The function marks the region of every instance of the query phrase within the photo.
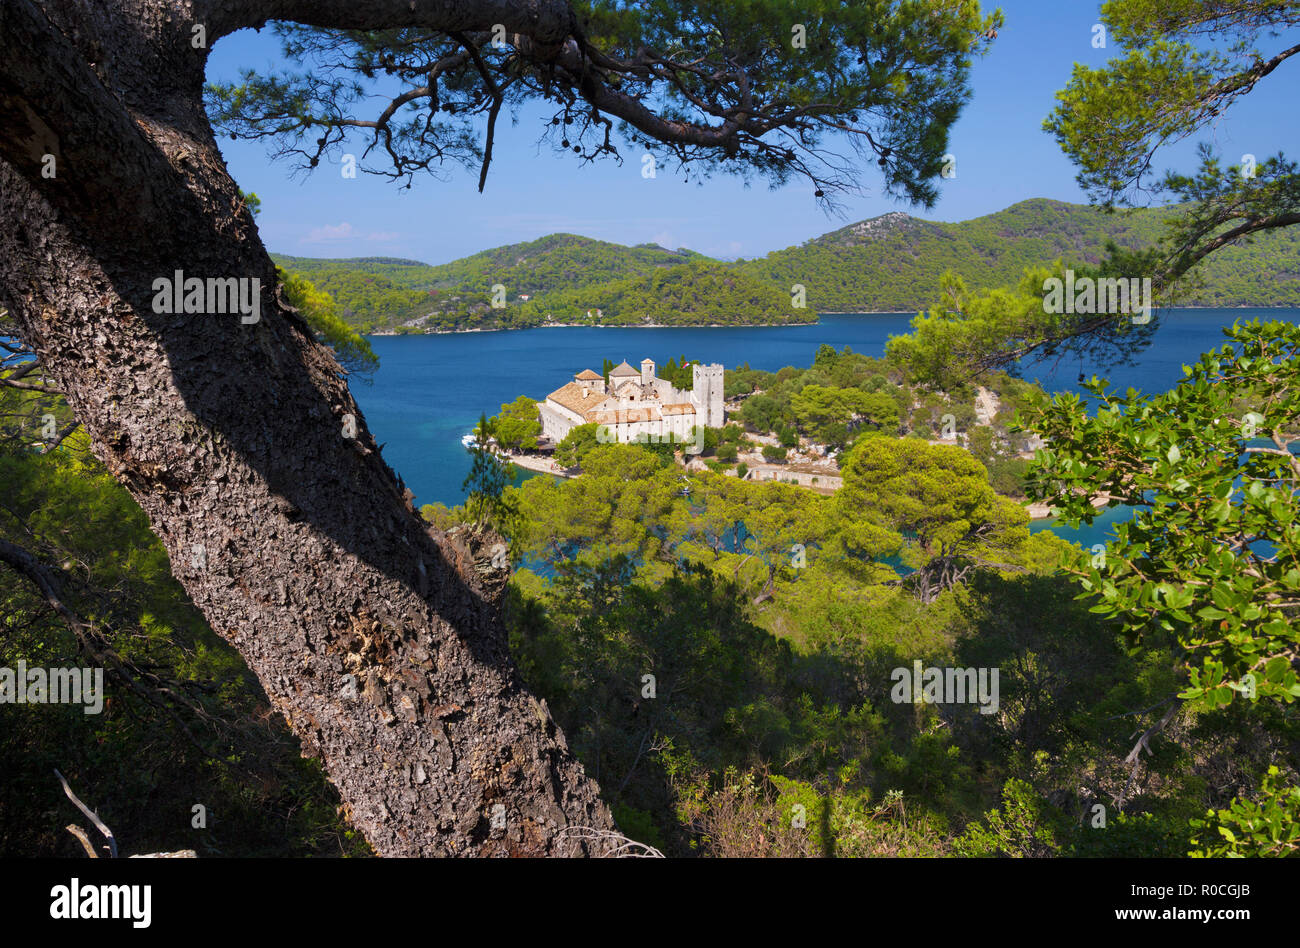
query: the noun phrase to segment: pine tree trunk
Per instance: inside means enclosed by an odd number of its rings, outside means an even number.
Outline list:
[[[205,51],[194,48],[187,4],[168,0],[3,1],[0,26],[0,295],[90,434],[96,454],[138,501],[170,555],[173,571],[213,628],[239,650],[310,755],[319,755],[358,828],[381,855],[552,855],[582,852],[564,836],[565,827],[612,828],[611,816],[545,709],[523,686],[507,652],[500,611],[465,545],[428,531],[383,459],[331,356],[275,293],[274,269],[212,137],[201,103]],[[179,270],[188,277],[261,279],[261,319],[245,325],[239,314],[156,314],[154,282]],[[55,177],[41,176],[52,154]]]

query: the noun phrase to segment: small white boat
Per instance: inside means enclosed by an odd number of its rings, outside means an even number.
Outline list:
[[[472,432],[462,436],[461,443],[467,449],[473,449],[477,443],[477,436]]]

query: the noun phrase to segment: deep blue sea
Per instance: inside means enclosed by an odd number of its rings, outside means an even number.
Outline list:
[[[539,399],[568,381],[584,367],[599,371],[604,358],[636,364],[648,357],[660,364],[684,356],[733,368],[747,362],[753,368],[773,371],[788,365],[807,367],[822,343],[879,357],[889,336],[906,333],[914,313],[822,316],[817,324],[783,327],[672,328],[556,328],[455,334],[369,337],[381,361],[372,384],[354,384],[354,394],[387,460],[416,494],[416,503],[459,503],[466,497],[461,485],[469,469],[469,455],[459,442],[483,413],[491,415],[523,393]],[[1051,391],[1079,391],[1077,376],[1103,375],[1121,391],[1130,386],[1149,393],[1168,390],[1182,378],[1181,366],[1223,343],[1222,329],[1237,320],[1272,319],[1300,322],[1300,310],[1287,309],[1164,310],[1152,342],[1133,366],[1117,366],[1107,371],[1077,359],[1023,365],[1021,374]],[[1119,508],[1105,513],[1093,527],[1070,532],[1047,521],[1036,521],[1033,529],[1050,528],[1086,546],[1103,541],[1111,523],[1127,515]]]

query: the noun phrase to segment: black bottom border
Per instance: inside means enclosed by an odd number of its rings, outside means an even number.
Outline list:
[[[116,930],[128,937],[232,930],[328,936],[377,935],[401,920],[432,937],[451,934],[463,923],[553,925],[568,914],[588,933],[611,925],[635,938],[671,918],[716,919],[732,937],[747,930],[770,935],[770,926],[783,920],[814,931],[894,920],[917,932],[987,934],[1045,920],[1058,931],[1182,930],[1198,926],[1220,938],[1261,923],[1276,927],[1293,920],[1300,887],[1300,861],[1294,860],[593,860],[341,860],[102,859],[0,861],[0,907],[7,924],[27,928]],[[149,886],[149,926],[141,929],[130,919],[52,918],[70,904],[73,878],[83,901],[89,886]]]

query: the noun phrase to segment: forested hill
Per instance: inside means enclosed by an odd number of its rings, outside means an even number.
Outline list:
[[[630,247],[563,233],[497,248],[437,266],[396,258],[319,259],[273,255],[278,264],[303,275],[337,299],[347,321],[365,331],[528,327],[551,321],[611,324],[751,324],[808,321],[818,312],[917,311],[932,303],[942,272],[952,269],[976,287],[1015,283],[1024,268],[1062,258],[1071,262],[1097,262],[1108,238],[1130,247],[1150,245],[1159,236],[1167,209],[1110,214],[1088,206],[1035,198],[997,213],[959,223],[929,222],[898,212],[862,221],[759,259],[723,264],[687,249],[670,250],[651,244]],[[1224,249],[1210,256],[1203,268],[1201,285],[1184,296],[1184,304],[1212,306],[1300,306],[1300,235],[1294,228],[1261,235],[1253,243]],[[807,288],[807,309],[791,309],[789,292],[796,283]],[[505,290],[505,307],[492,307],[492,288],[499,283]]]
[[[1016,283],[1025,267],[1049,263],[1059,257],[1069,262],[1097,263],[1109,238],[1126,247],[1147,246],[1157,241],[1170,210],[1157,208],[1111,214],[1089,206],[1035,198],[1015,204],[1000,212],[960,223],[935,223],[897,212],[853,224],[804,243],[736,266],[750,276],[782,287],[798,283],[807,287],[809,306],[821,312],[913,311],[931,304],[942,272],[953,270],[974,286],[993,286]],[[1293,228],[1260,235],[1254,243],[1225,248],[1210,256],[1203,266],[1201,287],[1189,290],[1184,305],[1219,306],[1300,306],[1300,234]]]
[[[816,321],[816,312],[810,308],[792,309],[790,292],[751,277],[727,265],[698,255],[692,262],[671,267],[657,267],[625,279],[579,286],[570,290],[547,293],[521,305],[521,315],[535,324],[549,319],[567,323],[597,321],[607,324],[704,325],[778,324]]]
[[[546,321],[548,312],[556,320],[583,319],[591,308],[591,321],[613,325],[646,322],[686,324],[717,322],[778,322],[810,318],[790,311],[788,294],[783,312],[773,291],[733,272],[719,281],[708,270],[719,265],[692,250],[670,250],[651,244],[630,247],[569,234],[554,234],[530,242],[507,245],[437,266],[390,258],[329,260],[276,256],[277,263],[300,273],[335,296],[349,321],[365,330],[416,322],[416,329],[532,326]],[[649,296],[640,289],[664,285],[675,288],[669,299]],[[493,286],[504,287],[506,307],[499,309],[491,307]],[[756,311],[753,300],[761,297],[764,303]]]
[[[630,247],[561,232],[529,242],[507,245],[431,268],[433,279],[438,286],[467,288],[487,293],[492,284],[501,283],[511,288],[512,292],[537,295],[555,291],[569,290],[643,274],[658,268],[671,267],[706,257],[689,250],[668,250],[652,243]]]

